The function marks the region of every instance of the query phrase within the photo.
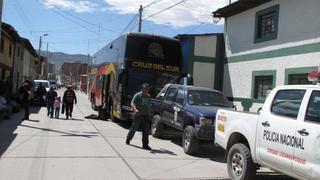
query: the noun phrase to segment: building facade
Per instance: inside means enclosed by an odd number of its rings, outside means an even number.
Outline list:
[[[319,28],[320,20],[320,12],[317,7],[320,7],[320,1],[308,0],[304,1],[296,0],[240,0],[218,10],[213,13],[215,17],[225,18],[225,34],[227,62],[224,66],[223,91],[233,101],[239,110],[250,111],[258,111],[267,95],[270,90],[276,86],[291,84],[308,84],[307,75],[311,70],[317,70],[320,63],[320,32]]]
[[[217,34],[182,34],[175,37],[181,41],[182,52],[183,58],[183,71],[193,75],[194,81],[194,85],[222,90],[222,86],[223,66],[225,59],[225,51],[223,33]]]
[[[22,38],[23,42],[25,46],[23,54],[23,66],[22,77],[23,81],[28,80],[33,80],[35,79],[37,74],[35,68],[35,62],[37,57],[38,59],[38,56],[35,50],[28,39]]]
[[[87,74],[87,61],[77,61],[73,62],[64,62],[61,67],[61,74],[64,85],[65,84],[71,83],[75,85],[79,85],[80,81],[80,78],[81,74]]]

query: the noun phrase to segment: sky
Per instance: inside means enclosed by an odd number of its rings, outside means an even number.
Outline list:
[[[108,43],[122,34],[132,31],[134,32],[138,31],[138,11],[141,4],[143,8],[142,15],[142,32],[166,36],[173,37],[179,34],[192,34],[215,33],[223,32],[223,19],[218,22],[213,20],[211,13],[217,9],[223,7],[229,3],[229,0],[4,0],[3,9],[2,21],[12,25],[18,32],[21,36],[29,39],[35,49],[38,50],[40,37],[42,37],[42,45],[41,50],[47,50],[47,44],[49,52],[62,52],[72,54],[88,54],[92,55]]]

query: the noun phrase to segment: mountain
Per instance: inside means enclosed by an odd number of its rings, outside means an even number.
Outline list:
[[[92,62],[92,57],[87,55],[79,54],[68,54],[61,52],[48,52],[48,56],[49,62],[55,64],[56,68],[56,69],[60,69],[62,64],[65,62],[69,62],[78,61],[88,62],[88,58],[89,58],[89,62]],[[41,55],[47,56],[47,52],[45,51],[41,51]]]

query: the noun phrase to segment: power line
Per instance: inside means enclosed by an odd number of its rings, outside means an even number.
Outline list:
[[[138,13],[136,13],[126,26],[121,32],[120,34],[124,33],[126,29],[127,29],[131,26],[130,25],[134,23],[134,19],[135,21],[138,16]]]
[[[82,27],[95,34],[99,36],[99,33],[98,33],[94,31],[93,31],[85,26],[79,23],[68,17],[57,11],[53,9],[51,9],[51,10],[60,16],[61,16],[74,23]],[[107,37],[103,36],[106,38],[109,38]]]
[[[107,31],[115,33],[120,33],[118,32],[108,28],[103,27],[100,25],[95,24],[88,21],[72,14],[66,11],[61,11],[64,13],[77,19],[93,26],[95,26],[103,29]]]
[[[145,20],[150,18],[161,13],[174,7],[186,1],[187,0],[183,0],[179,2],[174,4],[174,5],[168,7],[160,11],[149,16],[145,18],[142,19]]]
[[[161,2],[163,0],[156,0],[152,2],[144,7],[143,6],[144,9],[148,8],[148,7],[153,5],[154,4]]]

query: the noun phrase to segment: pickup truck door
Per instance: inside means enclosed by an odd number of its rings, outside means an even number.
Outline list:
[[[305,90],[279,90],[274,97],[273,101],[267,103],[261,115],[260,120],[258,124],[258,134],[259,132],[257,151],[260,156],[261,162],[265,165],[277,169],[288,172],[292,172],[292,161],[291,157],[293,156],[294,148],[290,143],[293,137],[295,137],[297,125],[297,117],[299,113],[301,103],[305,93]]]
[[[176,96],[174,105],[173,106],[174,113],[173,115],[173,119],[172,121],[177,128],[182,130],[183,126],[184,108],[185,101],[185,97],[186,95],[185,90],[181,89],[179,89]]]
[[[165,96],[163,103],[161,104],[161,108],[160,112],[161,118],[165,123],[170,124],[172,123],[172,121],[174,114],[173,106],[174,104],[174,100],[176,96],[177,90],[178,89],[174,87],[170,87],[172,88],[169,88]]]
[[[294,155],[293,167],[293,171],[298,175],[303,177],[307,179],[320,179],[320,91],[311,91],[310,99],[304,104],[308,104],[307,108],[303,114],[302,119],[305,121],[300,121],[297,127],[296,136],[298,138],[300,138],[303,144],[303,148],[295,148]]]

